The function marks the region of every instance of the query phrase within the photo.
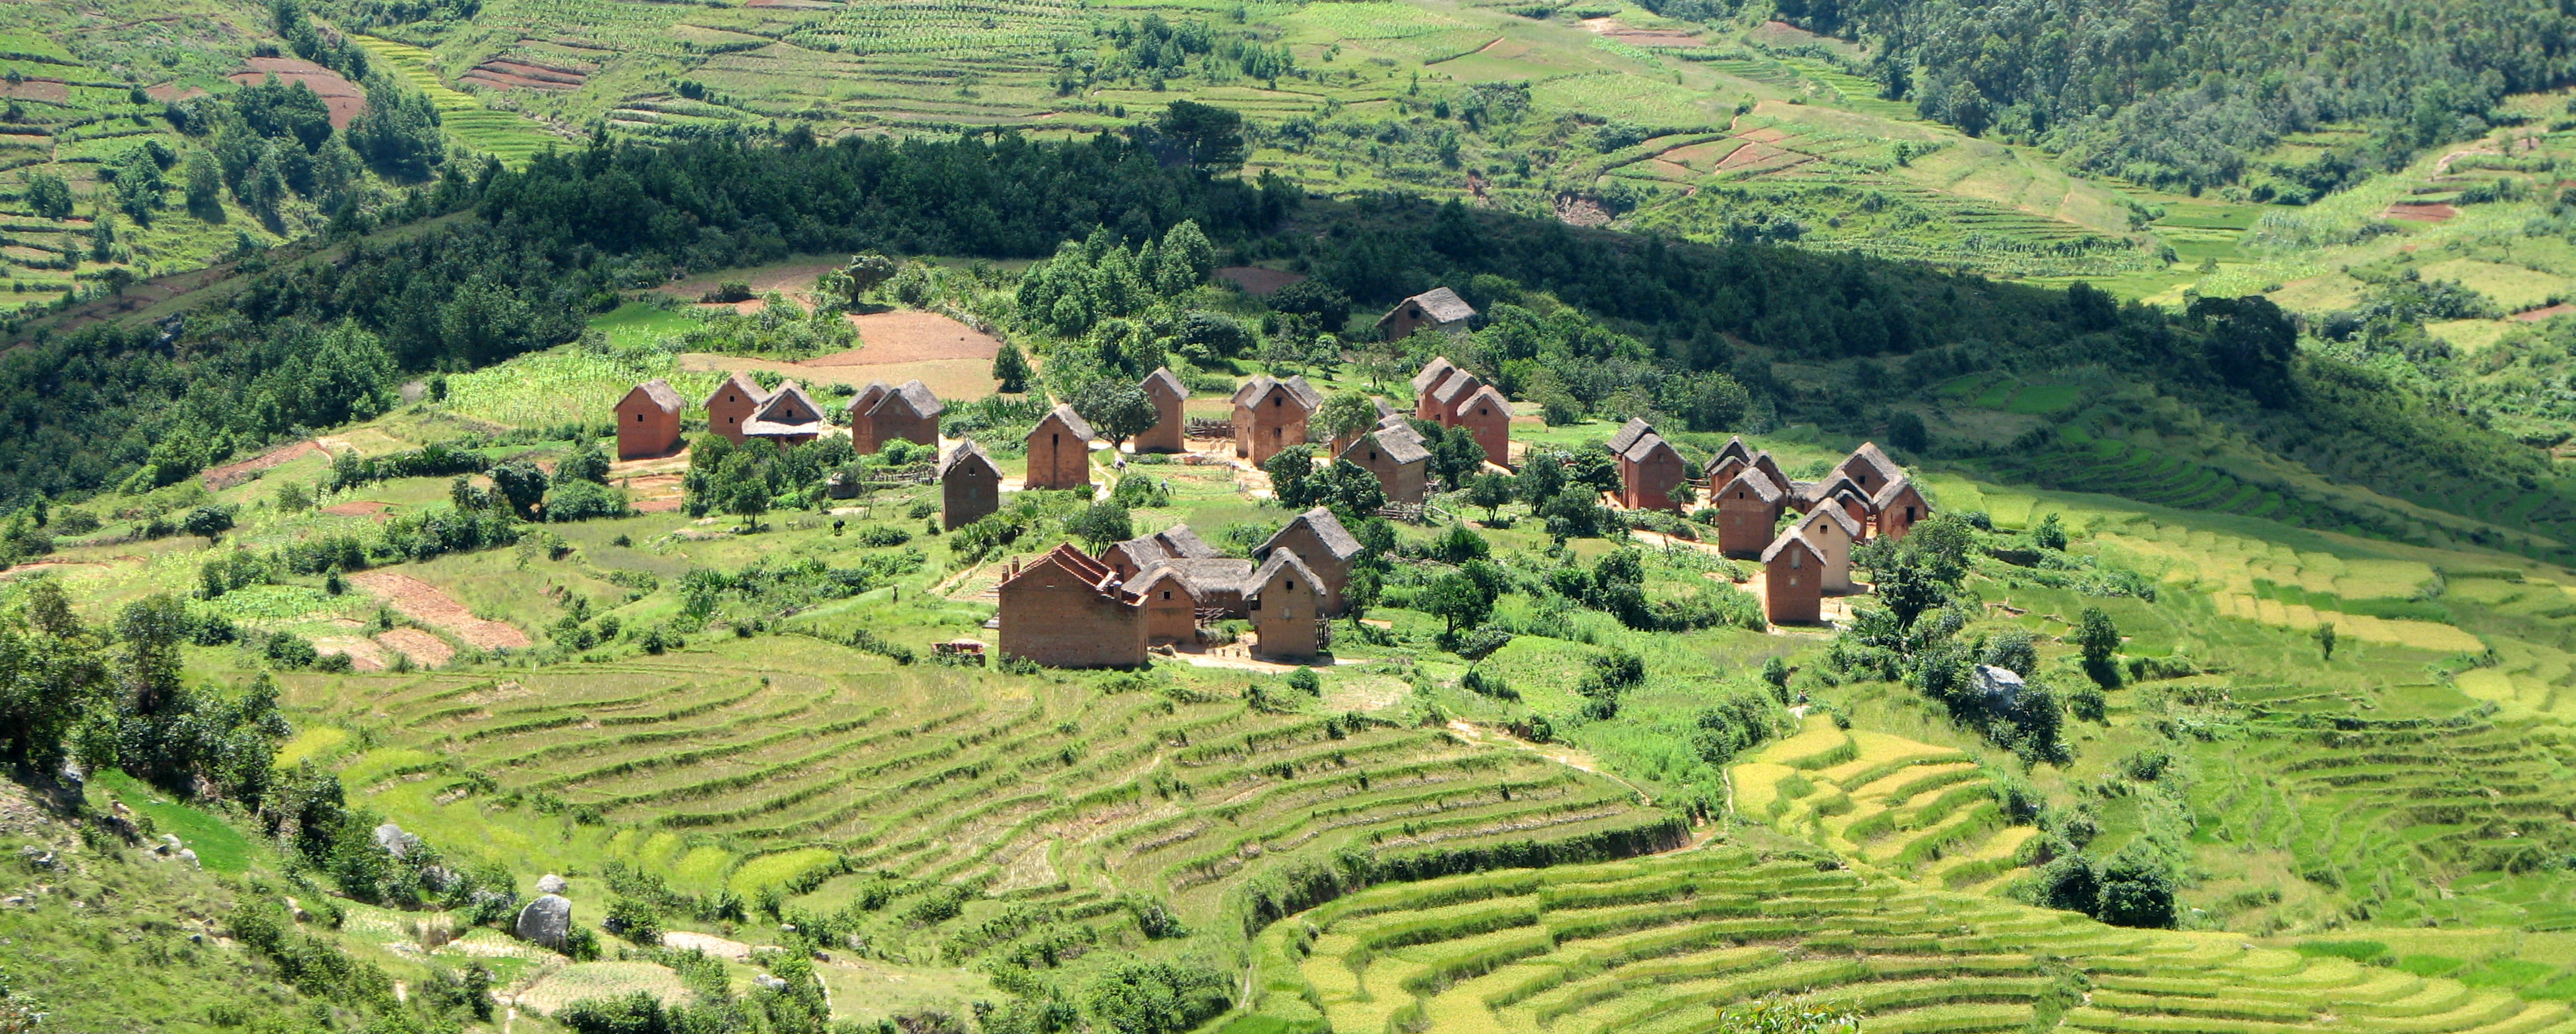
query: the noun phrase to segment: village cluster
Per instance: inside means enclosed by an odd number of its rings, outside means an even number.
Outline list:
[[[1066,542],[1025,563],[1014,559],[999,586],[999,650],[1053,667],[1141,666],[1156,647],[1196,642],[1202,625],[1236,618],[1252,624],[1251,655],[1284,664],[1312,661],[1329,648],[1328,620],[1346,613],[1343,590],[1362,545],[1329,509],[1318,507],[1297,515],[1247,559],[1227,557],[1184,524],[1112,545],[1093,556]],[[1793,480],[1773,456],[1732,437],[1706,464],[1695,467],[1646,420],[1632,418],[1606,444],[1621,477],[1615,505],[1628,510],[1680,511],[1692,499],[1715,511],[1720,553],[1761,563],[1757,592],[1770,623],[1788,625],[1819,623],[1825,597],[1853,593],[1852,549],[1870,537],[1900,538],[1931,509],[1903,469],[1873,443],[1865,443],[1816,481]],[[1093,450],[1107,447],[1072,405],[1057,405],[1026,435],[1026,472],[1014,486],[991,455],[969,438],[942,444],[938,424],[945,404],[918,379],[900,385],[868,384],[847,403],[848,431],[858,452],[871,455],[896,439],[941,449],[934,476],[941,486],[943,528],[953,529],[996,512],[1006,489],[1090,490]],[[1412,377],[1409,409],[1375,398],[1379,421],[1329,442],[1324,462],[1347,461],[1373,475],[1391,504],[1419,506],[1434,492],[1430,447],[1414,429],[1416,420],[1469,431],[1494,467],[1509,472],[1512,405],[1500,391],[1445,358],[1434,358]],[[703,404],[710,430],[733,441],[809,442],[833,430],[823,408],[793,380],[766,391],[738,372],[719,385]],[[1257,374],[1231,395],[1232,453],[1256,468],[1289,447],[1306,444],[1324,396],[1303,377]],[[659,379],[635,387],[616,405],[619,455],[625,459],[666,456],[680,449],[685,399]],[[1140,382],[1158,420],[1129,444],[1138,453],[1188,451],[1184,384],[1159,367]],[[1378,322],[1391,341],[1422,330],[1462,331],[1475,311],[1446,287],[1407,299]]]

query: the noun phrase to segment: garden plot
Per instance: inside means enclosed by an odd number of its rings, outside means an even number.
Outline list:
[[[1728,847],[1628,862],[1487,873],[1363,890],[1273,926],[1254,945],[1262,988],[1255,1010],[1275,1023],[1327,1023],[1337,1030],[1428,1029],[1605,1034],[1720,1031],[1726,1007],[1777,996],[1857,1010],[1867,1031],[2014,1031],[2064,1007],[2066,1025],[2105,1032],[2355,1030],[2435,1032],[2553,1029],[2568,1017],[2560,1002],[2523,1002],[2510,994],[2245,943],[2240,937],[2119,929],[2072,915],[1917,889],[1908,885]],[[2058,966],[2092,988],[2082,995]]]
[[[237,83],[243,85],[257,85],[271,75],[286,83],[300,83],[321,97],[327,106],[331,125],[336,129],[344,129],[365,107],[364,92],[334,71],[313,62],[295,58],[273,57],[252,57],[246,62],[245,69],[230,77]]]
[[[435,586],[398,571],[374,570],[351,575],[348,580],[380,597],[405,616],[445,631],[471,646],[485,650],[523,648],[531,644],[525,633],[508,624],[479,618]]]

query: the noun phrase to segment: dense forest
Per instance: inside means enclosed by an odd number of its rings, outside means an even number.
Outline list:
[[[1779,0],[1781,15],[1817,32],[1859,38],[1873,43],[1872,70],[1887,96],[1914,99],[1924,115],[1977,133],[2042,144],[2091,171],[2174,188],[2258,181],[2297,202],[2333,189],[2357,170],[2397,164],[2414,149],[2482,134],[2506,93],[2550,89],[2576,79],[2576,44],[2568,6],[2549,0],[2296,0],[2292,2],[2125,0],[1978,2],[1967,0]],[[2270,168],[2249,157],[2289,134],[2348,119],[2372,126],[2370,138],[2293,167]]]
[[[336,258],[278,265],[227,299],[165,324],[94,327],[38,341],[0,359],[0,387],[11,407],[0,427],[0,484],[11,499],[166,483],[286,435],[384,411],[409,373],[472,368],[577,337],[587,316],[679,273],[854,249],[1001,257],[1047,255],[1074,238],[1145,243],[1188,221],[1237,258],[1277,258],[1316,274],[1316,288],[1272,301],[1272,309],[1309,308],[1328,284],[1327,321],[1448,283],[1490,311],[1474,364],[1533,399],[1598,370],[1649,393],[1653,410],[1719,431],[1753,407],[1855,434],[1884,434],[1895,405],[1961,373],[2100,365],[2174,395],[2336,478],[2403,493],[2388,477],[2443,480],[2443,495],[2532,490],[2552,476],[2540,455],[2374,371],[2302,352],[2294,322],[2264,299],[2204,300],[2182,314],[2116,302],[2101,291],[2009,285],[1916,265],[1752,242],[1710,245],[1571,228],[1560,223],[1390,197],[1337,206],[1301,202],[1296,186],[1271,176],[1254,185],[1216,172],[1230,126],[1166,118],[1166,126],[1060,144],[981,134],[945,141],[708,140],[668,146],[605,143],[536,160],[524,171],[456,170],[383,213],[393,223],[456,216],[390,244],[354,239]],[[1560,327],[1512,303],[1522,290],[1543,292],[1602,322]],[[1830,386],[1796,388],[1773,374],[1776,361],[1836,368]],[[2451,455],[2439,472],[2398,472],[2385,455]],[[2306,452],[2317,441],[2368,440],[2371,449]]]

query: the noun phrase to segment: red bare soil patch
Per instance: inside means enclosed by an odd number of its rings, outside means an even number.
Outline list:
[[[318,654],[345,654],[349,656],[352,669],[359,672],[379,672],[391,667],[383,648],[374,640],[357,637],[318,637],[313,642]]]
[[[371,500],[363,500],[339,504],[323,508],[320,512],[327,515],[340,516],[377,516],[381,521],[381,515],[389,508],[389,504]]]
[[[586,81],[587,72],[582,70],[515,59],[495,59],[481,63],[459,78],[464,81],[474,81],[504,88],[519,88],[554,91],[578,90]]]
[[[1259,297],[1267,297],[1286,287],[1308,278],[1302,274],[1253,266],[1222,267],[1214,271],[1214,276],[1236,284],[1249,294]]]
[[[15,85],[0,80],[0,95],[13,99],[30,100],[54,103],[68,102],[68,85],[58,80],[27,78]]]
[[[1614,18],[1602,17],[1586,19],[1582,23],[1586,29],[1611,40],[1641,47],[1695,47],[1703,44],[1695,34],[1674,30],[1651,30],[1632,27]]]
[[[1765,126],[1738,135],[1740,139],[1760,143],[1773,143],[1789,138],[1787,133],[1775,127]]]
[[[2576,305],[2562,303],[2515,314],[2513,318],[2519,321],[2530,323],[2542,322],[2558,316],[2576,312]]]
[[[1781,156],[1786,152],[1754,142],[1739,148],[1717,163],[1716,168],[1722,170],[1744,167]]]
[[[165,102],[186,99],[192,97],[205,95],[205,90],[193,86],[182,88],[174,84],[166,83],[146,88],[146,95],[154,100]]]
[[[256,457],[208,469],[201,476],[208,489],[220,490],[249,480],[254,473],[321,451],[318,445],[310,441],[301,441]]]
[[[299,59],[254,57],[247,60],[245,70],[231,75],[231,80],[243,86],[257,85],[272,73],[283,82],[301,82],[323,99],[329,111],[329,120],[334,129],[345,129],[351,120],[365,108],[364,92],[335,72],[316,63]]]
[[[391,604],[397,611],[413,619],[444,630],[471,645],[481,649],[523,648],[531,644],[529,638],[518,629],[505,623],[481,619],[436,587],[405,574],[393,571],[373,570],[350,576],[349,580]]]
[[[425,631],[409,628],[397,628],[379,634],[375,637],[377,642],[407,657],[417,666],[435,667],[447,663],[453,656],[454,651],[446,642]]]
[[[2386,219],[2422,222],[2443,222],[2455,217],[2459,214],[2456,208],[2446,203],[2397,202],[2390,204],[2381,216]]]
[[[857,326],[865,347],[806,360],[797,365],[810,368],[877,365],[928,360],[967,359],[991,360],[998,352],[1000,341],[946,315],[914,310],[851,315],[849,319]]]

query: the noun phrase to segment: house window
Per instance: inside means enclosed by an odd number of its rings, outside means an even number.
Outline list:
[[[1791,561],[1791,569],[1797,569],[1802,568],[1803,555],[1795,552],[1790,553]],[[1792,584],[1795,584],[1794,577]]]
[[[636,416],[636,422],[643,422],[645,418],[644,414],[638,413]]]
[[[1910,524],[1915,518],[1915,508],[1908,505],[1905,509],[1904,519]]]
[[[1173,598],[1170,590],[1165,590],[1162,594],[1162,598],[1167,601]]]

